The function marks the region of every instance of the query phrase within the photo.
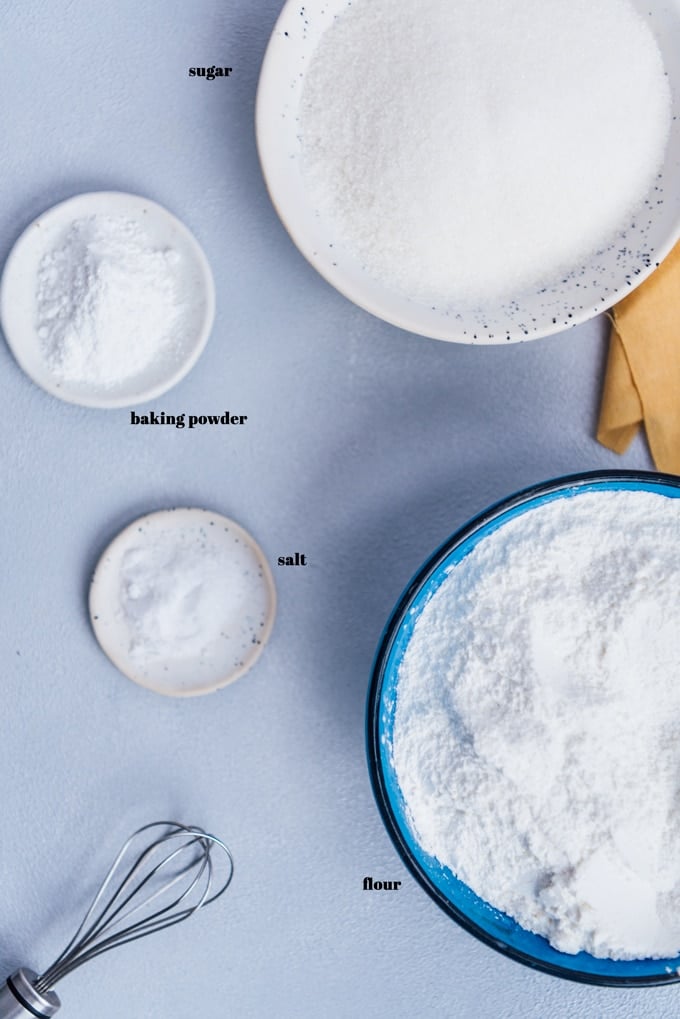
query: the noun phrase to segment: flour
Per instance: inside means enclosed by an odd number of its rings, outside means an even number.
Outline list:
[[[180,287],[181,257],[172,249],[158,250],[148,239],[139,224],[121,217],[93,215],[73,222],[58,245],[44,254],[39,264],[36,297],[38,335],[44,358],[54,376],[67,383],[110,389],[142,374],[161,359],[176,357],[183,341],[188,308]]]
[[[671,119],[670,92],[658,47],[647,23],[628,0],[484,0],[353,0],[323,34],[306,73],[300,109],[301,162],[315,210],[335,231],[336,248],[342,245],[374,278],[406,297],[439,306],[499,298],[558,279],[610,242],[643,201],[663,160]]]
[[[399,670],[392,756],[413,831],[420,844],[486,901],[514,917],[522,926],[547,938],[558,950],[619,959],[676,956],[680,947],[680,501],[649,493],[621,491],[580,494],[534,508],[485,538],[452,570],[419,617]]]

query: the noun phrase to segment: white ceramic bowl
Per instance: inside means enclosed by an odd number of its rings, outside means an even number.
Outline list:
[[[298,111],[306,69],[323,33],[347,6],[349,0],[306,0],[303,8],[297,0],[288,0],[277,22],[265,56],[257,95],[256,126],[259,155],[270,196],[284,225],[303,255],[334,287],[359,306],[393,324],[424,336],[467,343],[497,343],[530,339],[555,333],[587,320],[609,308],[654,270],[680,235],[680,0],[633,0],[638,11],[649,20],[660,47],[673,94],[674,115],[664,168],[643,210],[632,223],[626,222],[607,248],[547,286],[514,295],[512,300],[479,308],[433,309],[394,293],[369,276],[355,259],[346,253],[311,204],[301,169]],[[619,158],[616,152],[611,153],[612,164]]]
[[[120,192],[101,191],[77,195],[49,209],[28,226],[16,242],[7,260],[0,283],[0,320],[6,340],[20,366],[35,383],[54,396],[67,402],[98,408],[115,408],[129,406],[153,399],[176,385],[196,363],[208,340],[214,319],[215,293],[212,272],[201,247],[185,225],[163,207],[143,197]],[[93,215],[119,217],[139,224],[155,247],[177,251],[176,284],[185,298],[188,307],[184,340],[167,355],[149,366],[141,373],[109,387],[63,381],[52,371],[45,358],[37,331],[36,294],[38,269],[44,252],[59,244],[73,222]]]

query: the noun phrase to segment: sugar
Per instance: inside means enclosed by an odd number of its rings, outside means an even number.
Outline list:
[[[680,501],[649,493],[619,491],[581,494],[535,508],[487,536],[450,573],[420,614],[400,667],[391,755],[414,835],[421,845],[484,899],[565,952],[616,958],[672,957],[680,953],[680,819],[677,807],[680,755]]]
[[[649,26],[628,0],[527,0],[520,3],[497,0],[354,0],[323,34],[306,74],[300,109],[301,162],[314,206],[335,232],[335,238],[384,286],[422,303],[442,305],[499,299],[555,279],[610,242],[643,200],[662,163],[671,121],[671,96],[659,49]]]

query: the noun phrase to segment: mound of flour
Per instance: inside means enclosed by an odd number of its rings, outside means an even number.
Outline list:
[[[414,835],[424,848],[481,896],[562,951],[621,959],[676,956],[680,946],[680,501],[651,493],[609,491],[562,498],[531,510],[488,536],[450,572],[419,617],[399,670],[392,756]]]

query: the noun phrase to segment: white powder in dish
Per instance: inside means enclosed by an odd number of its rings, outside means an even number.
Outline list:
[[[623,491],[579,494],[536,507],[487,536],[448,575],[418,619],[399,670],[391,755],[415,837],[424,848],[486,900],[562,951],[621,959],[676,956],[680,949],[680,501],[654,493]]]
[[[306,72],[300,108],[301,162],[315,208],[334,227],[336,239],[375,278],[408,298],[438,306],[499,298],[556,280],[610,242],[642,202],[663,162],[671,121],[671,97],[659,50],[649,25],[627,0],[484,0],[353,0],[323,34]]]
[[[155,661],[200,660],[214,655],[216,645],[220,646],[220,656],[233,647],[234,667],[259,643],[258,627],[266,617],[267,595],[261,567],[253,550],[238,538],[228,544],[210,539],[210,527],[178,531],[171,529],[143,533],[138,544],[132,544],[123,554],[120,565],[119,588],[120,605],[129,636],[129,654],[132,661],[149,666]]]
[[[142,374],[161,359],[177,357],[181,347],[189,309],[180,286],[182,260],[178,252],[171,248],[159,250],[136,222],[117,216],[94,215],[73,222],[58,245],[44,254],[39,264],[37,282],[37,331],[44,357],[53,375],[66,383],[110,389]]]

